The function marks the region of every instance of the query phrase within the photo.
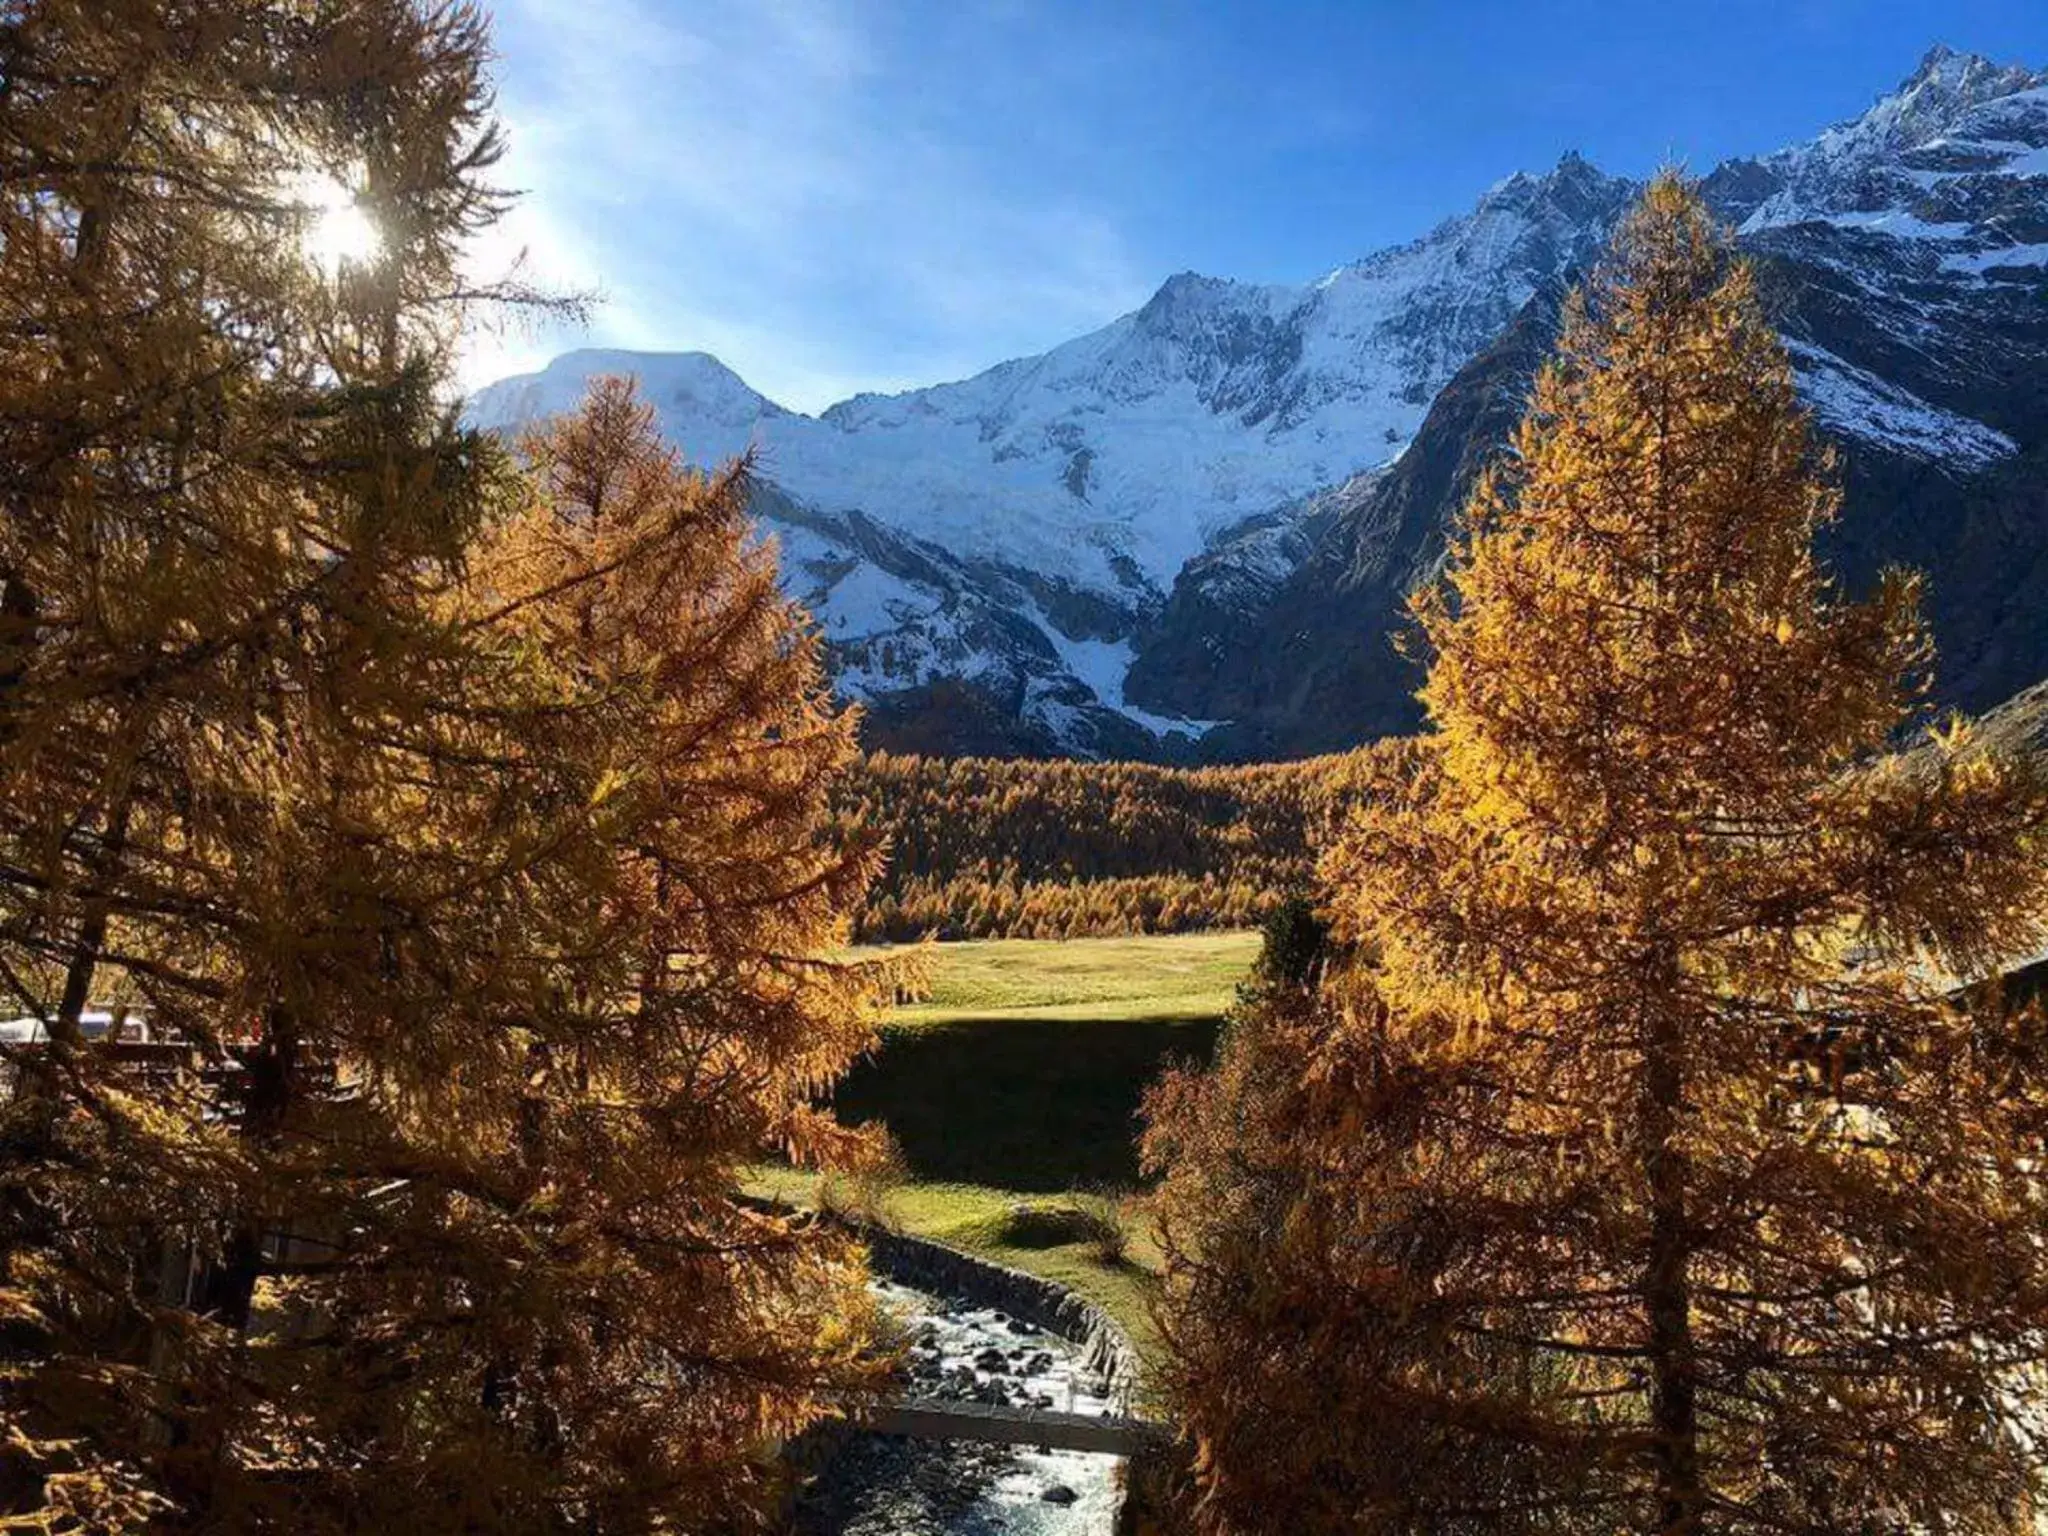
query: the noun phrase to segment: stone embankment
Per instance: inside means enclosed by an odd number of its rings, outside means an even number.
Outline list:
[[[992,1513],[1007,1527],[1041,1536],[1103,1536],[1132,1529],[1124,1460],[1097,1453],[1152,1443],[1154,1427],[1127,1418],[1139,1396],[1141,1362],[1129,1339],[1105,1311],[1052,1281],[915,1237],[850,1222],[868,1247],[879,1289],[899,1313],[908,1302],[911,1343],[903,1398],[879,1408],[866,1431],[855,1421],[822,1426],[788,1449],[808,1473],[808,1490],[794,1511],[796,1531],[933,1536],[983,1527]]]
[[[926,1240],[875,1228],[862,1228],[861,1235],[869,1247],[874,1270],[897,1283],[934,1294],[959,1296],[1002,1311],[1083,1347],[1083,1366],[1102,1380],[1105,1392],[1120,1414],[1128,1414],[1137,1400],[1142,1371],[1140,1359],[1121,1327],[1100,1308],[1057,1283]]]

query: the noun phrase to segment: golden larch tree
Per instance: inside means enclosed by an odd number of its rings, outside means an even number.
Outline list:
[[[117,1529],[172,1507],[204,1510],[218,1467],[261,1230],[278,1203],[271,1104],[296,1033],[281,1009],[280,977],[321,943],[298,932],[300,912],[259,898],[289,889],[281,751],[338,680],[361,674],[362,634],[431,615],[433,572],[453,568],[491,490],[490,455],[432,397],[462,300],[461,247],[497,210],[481,19],[473,7],[376,0],[320,5],[250,0],[17,0],[0,8],[0,990],[38,1036],[9,1047],[0,1117],[0,1290],[8,1325],[0,1377],[0,1498],[10,1513]],[[157,1042],[142,1058],[84,1028],[93,1009],[146,1022]],[[343,264],[325,222],[337,213],[375,221],[379,247]]]
[[[826,961],[869,856],[825,835],[826,788],[850,749],[852,722],[827,708],[814,641],[749,539],[745,478],[685,475],[630,410],[539,467],[458,422],[448,366],[472,287],[463,244],[500,210],[482,14],[435,0],[23,0],[0,6],[0,984],[36,1035],[0,1048],[0,1515],[33,1529],[601,1531],[744,1526],[773,1501],[772,1447],[865,1380],[866,1305],[848,1244],[747,1210],[733,1195],[737,1163],[768,1148],[826,1159],[860,1151],[806,1105],[865,1039],[866,978]],[[157,1039],[142,1053],[92,1036],[88,1012],[142,1017]],[[335,211],[367,221],[374,241],[330,239]],[[615,485],[602,516],[574,486]]]
[[[1507,466],[1474,497],[1443,588],[1417,604],[1434,660],[1423,695],[1432,722],[1403,778],[1355,819],[1321,871],[1338,956],[1327,985],[1259,1009],[1212,1083],[1181,1083],[1155,1106],[1154,1155],[1174,1163],[1164,1201],[1176,1251],[1166,1319],[1210,1530],[1786,1532],[2031,1530],[2047,1309],[2038,1030],[2027,1017],[1950,1001],[1952,987],[2042,943],[2048,799],[2030,766],[1994,757],[1957,726],[1891,754],[1920,705],[1931,660],[1912,577],[1889,574],[1865,603],[1843,599],[1812,550],[1838,499],[1754,283],[1689,184],[1666,174],[1649,189],[1567,317]]]
[[[782,1491],[771,1451],[875,1380],[871,1305],[860,1251],[842,1233],[756,1209],[738,1196],[743,1166],[773,1156],[846,1167],[870,1150],[813,1105],[867,1045],[889,972],[836,960],[874,866],[874,849],[836,824],[827,797],[855,752],[855,717],[831,706],[810,622],[779,590],[772,548],[758,541],[744,464],[710,477],[685,468],[626,381],[604,380],[576,411],[524,444],[532,495],[478,539],[449,616],[495,660],[480,733],[465,709],[452,738],[430,731],[411,763],[431,792],[413,803],[417,827],[391,826],[394,859],[417,865],[386,892],[401,913],[402,974],[421,976],[432,1011],[398,998],[354,1054],[376,1073],[349,1101],[308,1107],[313,1142],[359,1145],[341,1262],[295,1286],[297,1303],[332,1323],[305,1338],[354,1346],[333,1392],[363,1389],[368,1360],[388,1402],[367,1425],[435,1418],[431,1443],[360,1442],[346,1476],[355,1520],[451,1530],[738,1530],[766,1519]]]

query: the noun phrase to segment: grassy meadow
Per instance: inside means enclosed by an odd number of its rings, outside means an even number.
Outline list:
[[[935,946],[932,976],[923,1001],[897,1009],[890,1026],[897,1031],[992,1018],[1114,1022],[1215,1020],[1228,1008],[1259,946],[1257,932],[1234,931],[1160,936],[1073,939],[1064,941],[992,940]]]
[[[841,1182],[822,1188],[814,1176],[764,1168],[753,1181],[756,1193],[801,1204],[825,1198],[914,1233],[1060,1281],[1107,1308],[1143,1344],[1150,1332],[1146,1295],[1157,1260],[1138,1190],[1135,1114],[1144,1088],[1172,1060],[1205,1060],[1259,944],[1257,933],[1231,932],[1061,941],[996,940],[935,946],[926,995],[892,1014],[879,1048],[841,1083],[834,1101],[843,1120],[887,1123],[903,1154],[900,1180],[857,1187]],[[1100,1223],[1116,1209],[1129,1242],[1121,1255],[1045,1214],[1080,1211]]]

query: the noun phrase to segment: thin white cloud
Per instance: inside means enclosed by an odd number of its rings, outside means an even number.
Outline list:
[[[975,147],[919,124],[912,78],[880,52],[856,5],[764,0],[740,7],[703,0],[503,0],[499,8],[500,104],[513,145],[501,178],[528,194],[479,259],[486,272],[525,249],[534,281],[604,294],[587,334],[476,340],[464,359],[464,377],[478,383],[576,343],[713,351],[771,398],[813,411],[857,389],[891,389],[953,377],[1099,324],[1141,301],[1148,287],[1113,219],[1058,189],[1022,187],[1013,172],[1030,146]]]

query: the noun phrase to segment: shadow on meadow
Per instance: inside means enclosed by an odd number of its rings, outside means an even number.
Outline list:
[[[1138,1182],[1136,1114],[1144,1088],[1173,1060],[1208,1061],[1222,1020],[1212,1016],[1185,1019],[1091,1020],[969,1018],[886,1032],[881,1050],[858,1065],[840,1085],[833,1101],[844,1121],[886,1120],[900,1146],[912,1180],[980,1184],[1029,1193],[1053,1193],[1086,1186],[1129,1186]]]

